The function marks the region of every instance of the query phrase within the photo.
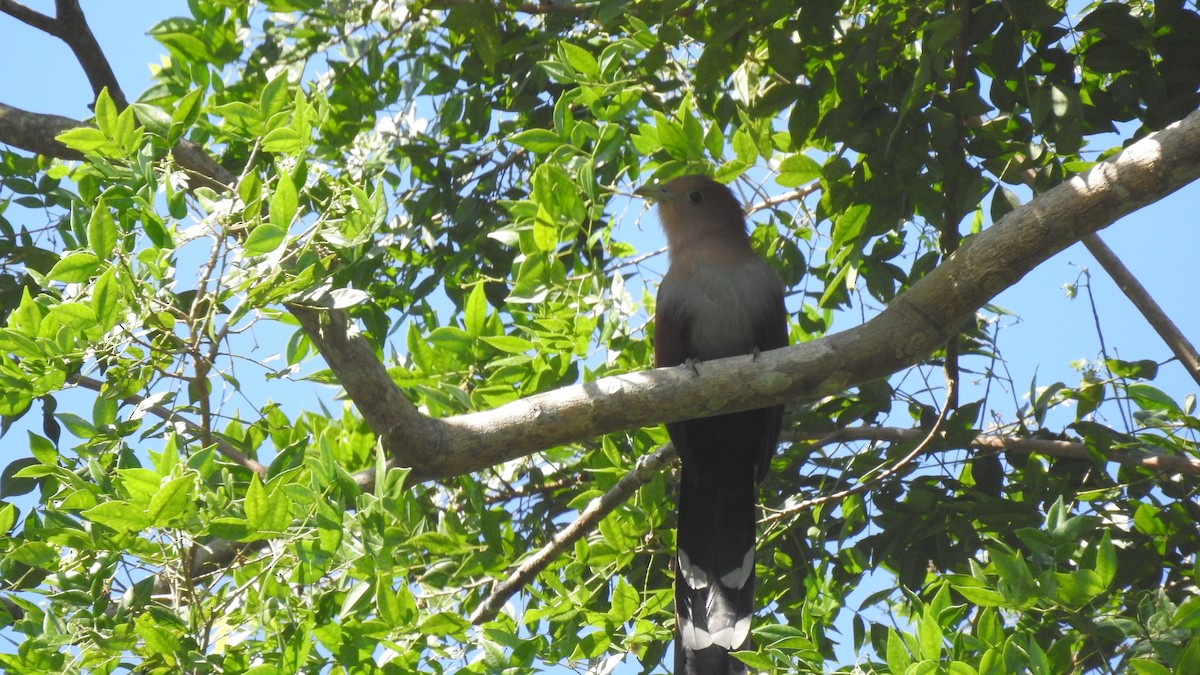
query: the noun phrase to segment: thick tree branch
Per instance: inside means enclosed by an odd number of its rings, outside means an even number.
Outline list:
[[[77,151],[67,148],[56,140],[56,136],[70,129],[83,126],[81,122],[57,115],[41,114],[26,111],[0,103],[0,143],[45,156],[69,160],[82,160],[83,155]]]
[[[55,18],[40,13],[12,0],[0,0],[0,12],[8,15],[38,30],[54,35],[57,28]]]
[[[718,413],[812,399],[828,395],[915,364],[951,337],[976,310],[1046,259],[1088,235],[1200,178],[1200,111],[1131,145],[1118,154],[1014,210],[999,222],[966,240],[945,262],[892,302],[879,316],[858,327],[814,341],[761,354],[757,360],[738,357],[699,364],[699,378],[687,368],[660,369],[606,378],[530,397],[488,411],[431,421],[425,425],[395,427],[384,432],[384,442],[398,465],[412,467],[414,480],[431,479],[468,473],[544,449],[624,429]]]
[[[353,324],[349,316],[343,310],[327,310],[290,303],[287,308],[296,317],[372,430],[383,439],[384,449],[391,457],[402,456],[411,451],[407,444],[412,439],[436,439],[436,432],[431,428],[435,421],[420,413],[390,376],[379,356]],[[355,475],[356,481],[365,491],[373,488],[374,470],[367,470]]]
[[[72,161],[85,159],[82,154],[59,143],[55,137],[68,130],[89,125],[84,122],[57,115],[34,113],[0,103],[0,143],[45,156]],[[191,189],[206,187],[219,192],[230,190],[236,178],[221,166],[197,144],[182,138],[172,149],[172,156],[180,168],[184,169],[189,178]]]
[[[1049,257],[1073,243],[1200,177],[1200,116],[1200,112],[1132,144],[1117,155],[1019,207],[988,229],[964,241],[959,250],[867,324],[811,342],[762,354],[757,360],[734,358],[700,364],[698,379],[687,368],[663,369],[606,378],[534,396],[488,411],[432,421],[413,409],[367,342],[352,331],[345,313],[291,306],[372,428],[379,434],[395,465],[413,467],[413,479],[423,480],[464,474],[548,448],[623,429],[717,413],[810,399],[833,393],[917,363],[957,331],[975,310]],[[189,161],[190,169],[222,185],[233,181],[209,160]],[[0,108],[0,141],[12,143],[12,108]],[[64,126],[63,118],[53,118],[37,127]],[[369,485],[373,477],[364,473],[359,484]]]
[[[0,0],[0,11],[13,17],[20,21],[60,39],[69,47],[87,76],[93,92],[93,100],[106,86],[110,97],[120,110],[127,106],[127,100],[105,55],[89,26],[77,0],[55,0],[56,16],[52,18],[39,13],[11,0]]]
[[[1128,298],[1142,314],[1168,346],[1194,380],[1200,385],[1200,354],[1196,349],[1171,320],[1148,292],[1108,246],[1095,234],[1083,237],[1082,242]]]
[[[89,27],[77,0],[56,0],[57,22],[60,28],[56,35],[65,42],[72,51],[88,79],[95,97],[105,88],[118,109],[123,109],[129,104],[107,59],[94,35]]]
[[[1143,315],[1172,351],[1195,381],[1200,384],[1200,354],[1179,330],[1153,298],[1098,234],[1092,233],[1082,237],[1082,242],[1123,292]],[[1021,173],[1024,182],[1031,187],[1035,185],[1037,174],[1034,170],[1028,169]],[[972,118],[971,126],[980,127],[983,121],[978,118]]]

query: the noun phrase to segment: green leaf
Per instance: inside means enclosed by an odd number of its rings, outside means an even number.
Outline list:
[[[263,122],[263,117],[258,109],[243,102],[234,102],[215,107],[212,111],[219,116],[224,118],[227,124],[233,127],[235,131],[252,136],[256,135]]]
[[[270,201],[269,212],[269,219],[270,223],[284,232],[289,229],[298,209],[298,193],[290,175],[284,171],[280,171],[275,189]]]
[[[1172,621],[1176,628],[1187,630],[1194,630],[1200,628],[1200,596],[1191,596],[1182,602],[1177,608],[1172,618]]]
[[[756,672],[773,672],[777,664],[771,660],[768,656],[752,651],[751,650],[730,652],[733,656]]]
[[[1200,638],[1195,637],[1191,637],[1186,646],[1179,655],[1174,675],[1200,675]]]
[[[133,503],[144,507],[148,507],[151,499],[159,490],[162,484],[162,477],[153,470],[138,467],[118,470],[120,485]]]
[[[1020,554],[1007,552],[997,547],[989,547],[988,550],[995,568],[999,575],[998,589],[1007,603],[1015,604],[1022,606],[1031,601],[1036,591],[1036,582],[1025,560]]]
[[[545,129],[528,129],[509,137],[510,141],[532,152],[539,154],[549,154],[568,144],[553,131]]]
[[[517,336],[505,336],[480,336],[481,341],[498,350],[506,353],[515,354],[521,354],[531,352],[534,348],[533,342]]]
[[[867,204],[855,204],[842,213],[834,226],[832,240],[832,249],[836,250],[847,244],[856,240],[861,234],[867,219],[871,211],[871,206]]]
[[[287,70],[283,70],[265,86],[260,96],[259,109],[265,120],[284,110],[291,99],[289,92],[289,83]]]
[[[103,87],[98,95],[94,104],[96,125],[102,133],[111,138],[115,138],[117,125],[118,111],[115,104],[109,94],[107,87]]]
[[[1167,533],[1167,529],[1160,516],[1160,512],[1158,508],[1148,503],[1141,503],[1137,508],[1134,515],[1134,524],[1137,530],[1147,535],[1154,537],[1162,536]]]
[[[96,316],[90,305],[76,302],[64,302],[51,308],[49,316],[57,320],[61,325],[65,326],[78,334],[96,325]]]
[[[424,619],[418,627],[418,632],[423,635],[429,635],[438,637],[453,636],[461,638],[471,626],[470,622],[457,613],[449,612],[439,612]]]
[[[281,127],[270,131],[262,140],[262,147],[266,152],[285,154],[297,154],[304,148],[304,141],[295,130],[289,127]]]
[[[889,669],[894,673],[904,673],[912,663],[912,659],[905,644],[899,634],[895,630],[888,628],[887,651],[887,661]]]
[[[286,530],[291,521],[290,513],[292,501],[285,490],[279,489],[268,490],[256,476],[251,481],[245,500],[246,517],[250,525],[263,535],[280,533]],[[274,483],[279,484],[277,479]]]
[[[207,533],[224,540],[246,542],[254,541],[260,538],[255,530],[252,530],[245,519],[226,517],[222,517],[212,520],[207,529]]]
[[[1020,199],[1014,192],[1002,186],[998,185],[994,192],[990,207],[990,215],[993,222],[997,222],[1010,212],[1020,206]]]
[[[586,81],[593,81],[599,78],[599,68],[597,60],[588,50],[564,40],[558,43],[559,56],[561,60],[567,62],[575,72],[586,77]]]
[[[172,233],[159,218],[144,218],[141,223],[143,231],[156,249],[170,249],[174,247]]]
[[[192,493],[195,483],[195,474],[188,473],[162,485],[150,500],[147,512],[153,526],[158,527],[167,527],[173,525],[177,519],[182,517],[192,510]]]
[[[4,498],[26,494],[34,490],[40,481],[38,477],[23,475],[17,475],[25,468],[35,466],[44,466],[39,460],[33,457],[27,457],[14,460],[5,466],[0,477],[0,498]],[[12,524],[0,529],[0,533],[6,532]],[[3,508],[11,508],[11,503]]]
[[[243,502],[247,520],[250,526],[261,532],[270,519],[270,498],[260,478],[255,474],[250,480],[246,495]]]
[[[554,245],[557,246],[558,240],[557,224],[561,220],[580,222],[585,216],[584,208],[576,187],[569,174],[561,167],[548,163],[543,163],[535,170],[532,181],[533,190],[530,197],[549,214],[543,226],[554,227]],[[538,221],[544,220],[539,213]]]
[[[190,91],[179,99],[172,114],[172,125],[179,125],[185,129],[192,127],[200,117],[203,106],[205,91],[202,87]]]
[[[1181,410],[1176,402],[1164,392],[1157,388],[1143,383],[1129,384],[1125,389],[1130,398],[1143,410],[1172,412],[1182,414]]]
[[[615,624],[623,624],[635,615],[640,603],[638,592],[624,577],[617,577],[611,596],[611,610],[608,616]]]
[[[80,283],[88,281],[91,277],[98,273],[102,267],[102,262],[95,254],[88,252],[78,252],[69,255],[55,264],[47,275],[48,279],[68,283]]]
[[[402,583],[395,589],[391,589],[392,578],[380,575],[377,579],[375,586],[376,590],[375,603],[379,613],[379,617],[388,625],[394,628],[406,627],[411,625],[417,614],[416,602],[406,584]]]
[[[447,326],[436,329],[428,335],[428,341],[437,348],[456,354],[469,355],[474,345],[474,340],[468,333],[456,327]]]
[[[57,548],[45,542],[28,541],[21,544],[9,552],[7,558],[33,567],[50,566],[57,562],[60,556]]]
[[[109,527],[118,531],[138,532],[151,526],[152,522],[150,517],[142,508],[123,501],[107,501],[82,512],[82,516],[92,521]]]
[[[920,648],[921,655],[924,660],[937,660],[942,656],[943,638],[943,632],[938,622],[936,614],[931,611],[926,611],[922,617],[919,626]]]
[[[0,329],[0,349],[8,352],[17,357],[39,357],[43,356],[43,351],[39,348],[38,343],[22,334],[12,330],[4,329]],[[36,335],[38,326],[34,326],[34,331]]]
[[[37,335],[44,317],[47,313],[31,294],[29,288],[25,286],[22,290],[22,298],[17,308],[8,316],[8,327],[24,336],[32,337]]]
[[[1107,588],[1115,578],[1118,568],[1117,555],[1111,537],[1110,530],[1105,530],[1097,547],[1095,571],[1104,587]]]
[[[5,503],[0,508],[0,536],[7,536],[15,524],[17,516],[17,509],[12,503]]]
[[[174,653],[179,647],[179,642],[172,630],[159,624],[152,613],[148,612],[137,615],[133,622],[136,627],[137,634],[142,641],[147,652],[163,658],[166,663],[171,664],[175,663]]]
[[[482,335],[487,320],[488,306],[483,283],[477,283],[473,288],[467,299],[464,315],[464,327],[468,335],[478,337]]]
[[[1096,572],[1089,570],[1076,570],[1066,573],[1055,573],[1057,596],[1065,605],[1076,608],[1084,606],[1102,593],[1107,586]]]
[[[95,153],[103,149],[110,149],[115,147],[108,137],[98,129],[90,128],[77,128],[63,132],[56,137],[57,141],[70,148],[85,154]]]
[[[243,246],[247,255],[263,255],[273,252],[279,247],[286,237],[286,230],[271,223],[262,223],[255,227],[247,238]]]
[[[796,153],[784,159],[779,166],[779,174],[776,178],[776,182],[783,187],[798,187],[820,179],[822,175],[822,166],[802,153]]]
[[[115,268],[111,267],[98,277],[92,288],[91,308],[95,315],[95,320],[102,330],[106,331],[111,329],[116,323],[118,316],[119,287],[115,274]]]
[[[734,131],[731,144],[738,159],[747,164],[751,164],[759,157],[759,151],[750,134],[740,128]]]
[[[187,33],[179,32],[163,32],[153,36],[171,52],[173,59],[185,63],[207,63],[210,59],[208,50],[204,42],[195,36]]]
[[[123,150],[125,155],[132,156],[136,151],[141,142],[144,130],[154,133],[162,132],[165,136],[166,126],[158,122],[166,122],[166,114],[154,106],[138,103],[134,103],[121,112],[118,118],[116,141]],[[139,125],[139,121],[144,116],[150,122]]]
[[[1156,379],[1158,372],[1158,363],[1149,359],[1132,362],[1116,359],[1109,359],[1105,361],[1107,369],[1115,376],[1125,378],[1151,380]]]
[[[116,222],[113,218],[113,212],[108,210],[108,204],[104,203],[104,199],[100,199],[91,210],[91,216],[88,220],[88,244],[98,257],[105,258],[111,255],[116,244]]]
[[[655,112],[654,117],[656,122],[655,127],[661,146],[672,156],[680,160],[700,159],[696,156],[703,148],[691,148],[681,126],[670,120],[663,113]]]
[[[1129,660],[1129,673],[1136,675],[1172,675],[1172,671],[1165,666],[1155,661],[1143,658],[1137,658]]]
[[[555,219],[546,209],[539,205],[538,215],[534,221],[532,230],[534,242],[538,250],[544,253],[552,253],[557,249],[559,242],[559,230],[555,225]]]
[[[168,138],[172,121],[168,112],[157,106],[151,106],[151,104],[134,102],[129,104],[137,118],[139,124],[143,126],[145,130],[164,138]]]

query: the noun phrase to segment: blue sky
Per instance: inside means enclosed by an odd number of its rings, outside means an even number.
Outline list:
[[[1066,297],[1062,286],[1079,281],[1082,268],[1088,268],[1097,311],[1111,357],[1164,360],[1171,355],[1168,349],[1082,246],[1077,244],[1043,264],[992,302],[1017,315],[1004,318],[1000,344],[1015,386],[1015,397],[1023,402],[1034,374],[1042,387],[1058,380],[1073,385],[1080,379],[1071,362],[1098,358],[1100,345],[1087,296],[1083,291],[1073,300]],[[1200,204],[1200,185],[1192,185],[1160,202],[1135,213],[1100,233],[1188,337],[1200,342],[1200,323],[1195,287],[1200,278],[1196,261]],[[36,112],[59,114],[79,119],[89,116],[90,89],[70,50],[62,43],[4,16],[0,16],[0,63],[8,64],[0,78],[0,102]],[[185,1],[129,0],[117,3],[92,0],[81,3],[128,96],[133,98],[150,84],[150,65],[158,62],[163,50],[145,32],[163,17],[188,14]],[[300,401],[278,389],[297,386],[284,383],[243,381],[252,400],[290,399],[297,408],[315,409],[318,395],[330,400],[333,389],[307,389]],[[1155,384],[1179,401],[1199,389],[1178,364],[1164,366]],[[660,248],[664,242],[653,218],[644,219],[635,231],[631,218],[624,218],[619,233],[645,250]],[[25,435],[15,428],[0,444],[6,463],[23,450],[17,446]],[[992,398],[992,406],[1011,420],[1013,395]],[[39,11],[53,12],[52,1],[25,2]],[[839,317],[836,329],[850,328],[854,317]],[[968,389],[962,400],[973,400]],[[73,405],[65,401],[59,411]],[[968,368],[982,365],[967,361]],[[628,212],[638,213],[636,204]]]

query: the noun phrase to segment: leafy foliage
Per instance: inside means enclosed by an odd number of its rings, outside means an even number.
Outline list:
[[[152,88],[123,110],[102,90],[90,124],[57,137],[84,161],[0,152],[0,413],[10,446],[24,446],[0,477],[1,623],[19,648],[0,657],[7,672],[532,672],[549,664],[596,672],[623,659],[660,672],[671,636],[672,472],[655,472],[493,616],[474,615],[503,579],[667,439],[658,427],[607,435],[467,475],[420,483],[384,463],[373,431],[350,404],[303,411],[291,395],[306,382],[338,384],[288,307],[347,309],[411,402],[433,418],[489,409],[534,393],[648,367],[654,262],[622,223],[629,184],[700,170],[737,183],[752,200],[754,242],[790,286],[793,341],[817,339],[843,320],[886,306],[978,229],[1106,155],[1114,132],[1140,137],[1198,108],[1200,15],[1182,3],[1100,3],[1069,15],[1063,2],[856,3],[716,0],[695,8],[657,1],[532,4],[449,1],[422,3],[191,0],[192,17],[167,19],[150,29],[167,55]],[[951,412],[933,457],[861,493],[820,501],[897,463],[920,437],[831,442],[846,427],[932,427],[940,371],[975,367],[998,380],[997,308],[989,308],[951,345],[911,371],[792,409],[789,424],[799,434],[783,448],[765,485],[756,650],[740,656],[755,669],[783,672],[1189,672],[1200,659],[1195,481],[1170,479],[1143,463],[1110,464],[1115,455],[1198,458],[1196,403],[1155,387],[1155,360],[1085,363],[1078,385],[1031,386],[1029,403],[1004,411],[988,389]],[[998,421],[987,430],[1020,439],[1073,441],[1084,458],[969,450],[989,414]],[[204,186],[172,150],[192,142],[234,177],[232,193]],[[849,599],[858,587],[877,589],[856,606]]]

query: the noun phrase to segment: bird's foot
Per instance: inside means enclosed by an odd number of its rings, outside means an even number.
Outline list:
[[[694,376],[699,376],[699,372],[697,367],[700,362],[699,358],[688,358],[683,365],[687,367],[691,371]]]

